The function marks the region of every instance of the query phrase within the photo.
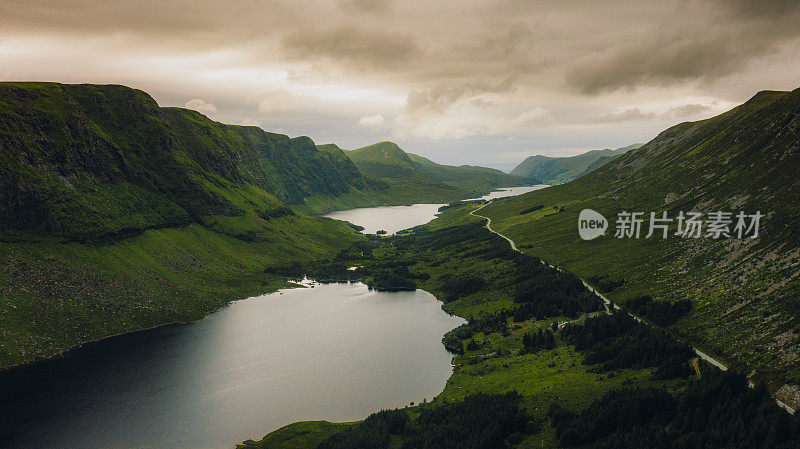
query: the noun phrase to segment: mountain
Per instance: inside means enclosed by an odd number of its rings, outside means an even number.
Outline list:
[[[672,326],[676,334],[745,373],[751,373],[754,381],[765,380],[781,400],[795,406],[800,404],[800,248],[800,89],[790,92],[765,91],[725,113],[706,120],[678,124],[666,130],[646,144],[573,181],[492,204],[483,209],[497,229],[516,241],[519,247],[586,278],[606,276],[606,282],[594,278],[595,285],[609,289],[609,296],[622,303],[642,293],[666,300],[691,299],[694,308],[689,315]],[[615,238],[615,221],[621,211],[643,212],[649,222],[649,213],[666,213],[675,220],[681,211],[763,213],[758,238],[682,238],[674,235],[677,224],[673,222],[669,238]],[[610,220],[607,235],[583,242],[576,231],[580,210],[593,209]],[[544,206],[537,211],[524,213],[535,206]]]
[[[318,150],[309,137],[291,138],[256,128],[219,124],[190,109],[162,108],[145,92],[120,86],[66,85],[47,83],[0,83],[0,311],[0,368],[56,354],[78,344],[116,334],[177,321],[192,320],[233,300],[286,286],[286,267],[331,257],[362,237],[345,223],[324,218],[305,216],[293,209],[309,200],[371,188],[368,179],[342,154]]]
[[[598,168],[603,162],[595,163],[600,160],[607,162],[632,149],[639,148],[643,144],[635,144],[616,149],[593,150],[582,154],[570,157],[550,157],[541,155],[529,156],[510,172],[514,175],[529,178],[538,179],[547,184],[560,184],[571,180],[591,171],[590,167]]]
[[[405,177],[391,179],[365,174],[337,145],[317,145],[308,137],[292,138],[253,127],[221,124],[189,109],[161,107],[146,92],[117,85],[78,85],[0,82],[0,292],[0,367],[51,356],[76,345],[112,335],[171,322],[193,320],[236,299],[284,287],[286,276],[299,274],[296,267],[331,258],[363,236],[343,222],[305,215],[341,208],[448,201],[486,194],[496,186],[519,185],[523,180],[486,169],[445,167],[430,163],[428,169],[454,179],[439,180],[422,173],[415,162]]]
[[[345,154],[365,174],[378,178],[398,178],[411,177],[418,174],[410,157],[394,143],[386,141],[349,151]]]
[[[595,170],[610,162],[623,154],[623,153],[613,155],[609,156],[602,156],[593,162],[582,172],[576,177],[582,176]]]
[[[2,83],[0,87],[0,139],[2,175],[0,179],[0,229],[48,233],[79,240],[137,234],[146,229],[200,222],[214,215],[239,216],[251,213],[263,219],[292,212],[285,205],[301,205],[312,195],[337,195],[366,187],[365,178],[348,159],[317,150],[308,137],[290,138],[284,135],[269,133],[257,128],[217,123],[194,111],[177,108],[162,108],[146,93],[121,86],[64,85],[41,83]]]
[[[438,197],[443,201],[480,196],[485,192],[498,188],[532,184],[532,180],[527,180],[489,168],[464,165],[460,166],[451,166],[439,164],[420,156],[403,151],[399,146],[391,142],[381,142],[372,145],[346,152],[346,154],[365,175],[379,179],[396,189],[426,189],[428,193],[420,192],[431,197]]]

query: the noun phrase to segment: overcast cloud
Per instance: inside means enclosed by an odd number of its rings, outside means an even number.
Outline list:
[[[84,0],[0,0],[0,79],[124,84],[148,91],[161,105],[189,107],[223,122],[256,125],[268,130],[312,137],[318,143],[334,142],[349,149],[387,139],[395,140],[406,149],[445,163],[470,163],[510,168],[529,154],[568,155],[587,149],[617,147],[649,140],[661,130],[680,121],[707,118],[746,100],[761,89],[788,90],[800,87],[800,1],[735,1],[593,1],[463,0],[458,2],[365,0],[294,1]]]

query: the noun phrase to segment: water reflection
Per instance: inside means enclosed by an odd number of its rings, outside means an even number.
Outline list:
[[[370,291],[362,284],[329,284],[307,289],[294,289],[240,301],[193,324],[171,326],[112,339],[87,347],[59,360],[0,374],[0,447],[119,448],[205,447],[216,448],[228,447],[245,439],[258,437],[285,424],[299,420],[322,419],[337,421],[355,420],[381,408],[400,406],[439,394],[451,372],[450,358],[440,342],[443,333],[464,321],[443,313],[437,300],[425,291],[386,293]]]

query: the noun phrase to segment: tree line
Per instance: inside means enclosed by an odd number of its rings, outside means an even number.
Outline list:
[[[611,391],[579,412],[572,412],[555,403],[550,407],[549,414],[561,445],[566,447],[585,446],[601,449],[716,449],[720,448],[743,449],[795,449],[800,447],[800,421],[777,406],[764,386],[749,388],[746,377],[738,373],[712,370],[674,397],[662,389],[626,389]]]
[[[523,347],[521,353],[524,354],[536,353],[542,350],[549,350],[554,349],[556,345],[556,341],[553,327],[547,327],[534,332],[523,334],[522,343]],[[556,325],[557,330],[557,322]]]
[[[477,394],[469,396],[458,403],[428,404],[419,408],[419,416],[412,420],[404,409],[381,411],[370,416],[362,422],[324,439],[317,449],[388,449],[393,436],[402,440],[401,449],[482,449],[507,447],[509,443],[519,442],[524,434],[536,432],[539,424],[530,418],[520,406],[521,396],[514,391],[503,394]]]
[[[611,279],[608,275],[594,275],[587,278],[588,282],[592,285],[599,291],[602,293],[607,293],[611,292],[616,289],[623,286],[625,283],[624,279],[615,280]]]
[[[625,303],[625,307],[637,316],[641,316],[646,318],[653,323],[662,326],[670,326],[689,313],[692,309],[692,304],[690,300],[680,300],[675,302],[671,302],[662,300],[654,300],[650,295],[643,295],[632,298]]]

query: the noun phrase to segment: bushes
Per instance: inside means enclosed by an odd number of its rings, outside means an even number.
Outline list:
[[[459,403],[425,407],[421,409],[419,417],[412,423],[405,410],[382,411],[372,415],[363,422],[323,440],[317,449],[384,449],[388,447],[392,434],[402,437],[402,449],[474,449],[506,447],[505,441],[537,426],[530,424],[530,419],[519,406],[521,396],[515,392],[495,395],[479,394],[469,396]]]
[[[403,410],[395,410],[384,410],[369,416],[362,422],[353,427],[333,435],[325,439],[318,445],[316,449],[359,449],[366,448],[383,449],[388,448],[391,434],[402,434],[409,422],[408,414]]]
[[[681,300],[673,303],[666,301],[656,301],[651,297],[646,295],[644,296],[638,296],[628,301],[625,305],[631,312],[637,315],[646,317],[649,321],[661,326],[668,326],[673,324],[692,310],[692,304],[690,300]]]
[[[416,283],[412,280],[405,277],[396,270],[379,269],[364,281],[369,288],[384,291],[389,291],[416,290]]]
[[[521,397],[516,391],[498,395],[478,394],[469,396],[459,403],[422,409],[417,420],[404,435],[402,449],[470,449],[506,447],[505,440],[512,435],[526,432],[530,419],[519,406]]]
[[[445,347],[445,349],[452,353],[457,354],[464,354],[464,349],[463,345],[457,336],[457,335],[451,332],[449,332],[443,337],[442,342]]]
[[[518,253],[519,255],[515,261],[516,269],[514,302],[522,304],[515,314],[514,321],[521,321],[532,318],[543,318],[562,315],[575,318],[583,313],[601,310],[603,306],[600,298],[586,288],[582,281],[573,274],[560,271],[541,263],[539,259]]]
[[[537,332],[529,333],[524,334],[522,340],[523,347],[522,352],[524,354],[531,353],[535,353],[541,350],[549,350],[555,348],[556,343],[554,334],[551,328],[541,329]]]
[[[579,413],[571,413],[556,404],[550,407],[549,414],[560,442],[564,446],[574,446],[587,445],[617,432],[628,431],[638,427],[664,425],[675,410],[675,401],[665,390],[649,389],[628,389],[609,392]]]
[[[568,324],[562,331],[563,336],[580,351],[585,351],[584,365],[596,365],[596,371],[607,371],[624,368],[633,368],[658,367],[656,378],[672,378],[687,375],[691,372],[685,361],[695,356],[692,348],[678,342],[662,330],[640,323],[626,313],[617,313],[587,319],[583,325]]]
[[[522,215],[539,210],[545,207],[543,206],[545,205],[536,205],[522,210],[519,214]]]
[[[579,279],[570,274],[563,273],[540,264],[542,267],[532,267],[525,274],[523,279],[517,285],[515,289],[514,301],[522,304],[516,312],[514,317],[515,321],[521,321],[532,318],[543,318],[562,315],[575,318],[582,313],[596,311],[602,309],[602,300],[587,289]]]
[[[507,328],[507,319],[511,312],[503,310],[492,314],[484,314],[477,317],[470,318],[468,322],[459,326],[445,334],[445,339],[451,338],[455,338],[459,340],[470,338],[475,334],[479,332],[491,333],[494,332],[504,332]]]
[[[596,275],[588,277],[588,282],[594,286],[599,292],[603,293],[607,293],[611,292],[616,289],[623,286],[625,283],[624,279],[617,280],[613,280],[607,275]]]

